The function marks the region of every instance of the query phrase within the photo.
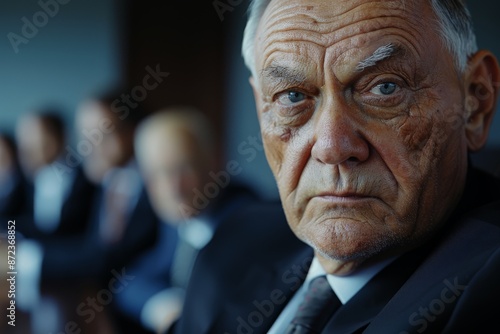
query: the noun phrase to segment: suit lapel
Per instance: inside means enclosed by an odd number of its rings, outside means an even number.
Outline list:
[[[425,247],[418,251],[414,251],[403,255],[390,264],[375,276],[351,299],[336,312],[325,328],[324,333],[330,333],[334,332],[338,334],[359,332],[368,325],[371,321],[385,306],[417,268],[426,254],[428,254],[429,247]]]
[[[301,286],[307,275],[313,256],[313,252],[311,248],[305,245],[286,260],[276,264],[265,267],[261,266],[256,266],[248,270],[232,297],[228,302],[212,327],[209,333],[221,333],[228,334],[246,332],[255,334],[267,332],[273,324],[278,316],[297,290]],[[226,324],[225,328],[218,328],[219,324]]]
[[[431,332],[441,332],[448,320],[462,294],[463,290],[481,267],[494,251],[498,249],[498,241],[500,237],[499,228],[475,219],[469,219],[464,222],[460,223],[458,229],[451,233],[446,239],[406,282],[368,328],[368,333],[378,333],[382,328],[392,331],[400,332],[404,330],[411,333],[424,331]]]

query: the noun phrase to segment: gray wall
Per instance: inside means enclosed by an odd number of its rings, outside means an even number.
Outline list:
[[[228,84],[226,106],[227,118],[226,139],[226,150],[228,159],[232,159],[238,161],[242,167],[241,179],[252,187],[263,197],[267,199],[278,199],[278,193],[275,181],[267,163],[261,144],[261,140],[253,94],[248,80],[250,75],[243,62],[240,51],[243,31],[246,19],[246,5],[244,0],[241,5],[237,7],[231,12],[226,12],[224,21],[222,23],[228,26],[231,32],[228,36],[229,40],[226,75]],[[253,138],[258,138],[258,142],[254,143]]]
[[[121,76],[121,64],[119,38],[119,22],[116,16],[117,7],[114,1],[85,0],[58,0],[68,4],[60,5],[58,12],[50,18],[50,15],[38,14],[42,9],[36,0],[0,1],[0,130],[12,132],[16,120],[21,114],[45,104],[57,104],[65,111],[64,116],[68,122],[72,122],[74,109],[79,101],[88,95],[120,80]],[[34,15],[38,21],[38,32],[31,38],[27,38],[27,44],[19,44],[17,54],[7,36],[11,32],[23,37],[23,16],[33,23]],[[50,8],[55,12],[55,7]]]

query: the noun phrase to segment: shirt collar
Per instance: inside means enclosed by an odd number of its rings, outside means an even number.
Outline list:
[[[137,193],[142,187],[142,180],[136,164],[135,160],[132,160],[123,166],[111,168],[104,176],[102,184],[105,189],[108,189],[113,186],[116,186],[115,191],[119,191],[117,192],[128,195]]]
[[[342,304],[346,303],[358,292],[378,273],[397,258],[396,256],[369,265],[361,268],[348,276],[344,276],[326,275],[330,285]],[[326,273],[316,257],[314,257],[305,281],[305,285],[313,279],[319,276],[325,275]]]
[[[200,217],[194,217],[189,220],[178,226],[178,230],[179,236],[193,247],[198,250],[203,248],[212,238],[214,232],[213,228],[206,218]]]

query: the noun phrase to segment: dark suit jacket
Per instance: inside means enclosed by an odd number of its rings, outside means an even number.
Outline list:
[[[55,238],[79,235],[83,234],[87,227],[89,220],[94,197],[98,188],[85,177],[82,167],[71,170],[75,174],[72,180],[71,186],[67,197],[62,205],[59,225],[55,231],[49,234],[42,231],[38,228],[34,221],[34,188],[32,184],[25,182],[24,193],[25,197],[23,200],[24,206],[23,213],[16,217],[16,222],[19,230],[25,237],[35,239],[44,243],[52,242]]]
[[[6,221],[15,219],[21,214],[23,209],[24,209],[26,196],[25,193],[26,190],[25,187],[26,182],[19,168],[15,169],[11,176],[13,184],[11,190],[4,196],[0,197],[0,216],[2,221]],[[2,224],[1,231],[5,226],[7,224]]]
[[[350,300],[338,310],[327,325],[324,333],[464,333],[483,332],[498,327],[500,291],[497,287],[500,277],[500,182],[481,173],[470,171],[464,196],[456,211],[437,236],[420,247],[404,254],[375,276]],[[266,333],[306,277],[313,254],[312,249],[295,239],[285,222],[284,216],[278,204],[262,204],[242,211],[238,217],[234,217],[238,222],[222,226],[211,244],[199,255],[188,292],[184,313],[172,333]]]
[[[116,304],[118,313],[126,316],[138,325],[140,320],[140,315],[143,307],[148,300],[154,295],[164,290],[173,286],[171,279],[171,270],[175,255],[178,238],[178,231],[172,224],[162,223],[159,228],[158,237],[153,247],[127,266],[129,274],[135,277],[125,290],[115,297]],[[225,217],[249,201],[254,200],[255,196],[248,188],[241,185],[231,185],[222,190],[220,195],[216,197],[203,215],[214,230]],[[133,333],[125,327],[122,332]],[[138,333],[140,329],[134,328],[134,333]],[[133,326],[133,324],[128,323],[127,326]]]
[[[152,246],[155,242],[159,221],[150,204],[149,199],[144,189],[142,189],[137,203],[129,215],[125,231],[120,241],[112,245],[106,245],[100,242],[99,225],[103,191],[99,190],[94,203],[88,228],[84,236],[64,239],[46,245],[44,258],[42,266],[42,278],[47,279],[66,279],[71,278],[96,279],[106,281],[112,269],[119,271],[130,261]]]

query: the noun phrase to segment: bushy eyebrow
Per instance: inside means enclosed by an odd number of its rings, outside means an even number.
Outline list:
[[[276,85],[284,84],[288,85],[299,86],[307,82],[307,78],[302,72],[290,67],[279,65],[275,63],[270,65],[262,70],[260,73],[262,78],[271,82]],[[406,49],[402,46],[397,44],[389,43],[378,48],[369,56],[357,64],[355,68],[355,72],[362,72],[374,66],[387,59],[394,57],[403,57],[407,54]]]
[[[369,68],[374,66],[378,63],[390,57],[398,54],[402,54],[404,50],[401,46],[390,43],[390,44],[385,45],[378,48],[368,57],[357,64],[356,68],[356,72],[361,72]]]
[[[286,67],[277,65],[270,65],[261,71],[262,77],[271,81],[278,83],[286,82],[287,84],[298,85],[303,84],[306,80],[305,75],[291,68]]]

